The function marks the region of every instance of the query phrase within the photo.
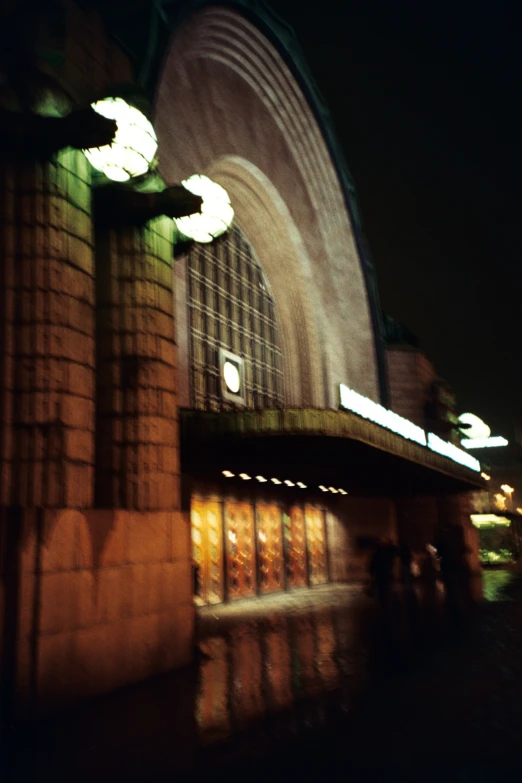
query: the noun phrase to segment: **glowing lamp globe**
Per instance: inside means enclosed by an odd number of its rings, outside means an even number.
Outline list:
[[[113,143],[97,148],[87,149],[83,152],[94,168],[113,181],[123,182],[146,173],[156,153],[158,142],[153,126],[143,113],[119,97],[108,97],[92,104],[92,108],[101,115],[117,122],[117,130]]]
[[[491,430],[487,424],[477,416],[471,413],[464,413],[459,416],[459,423],[470,425],[466,430],[466,439],[487,439],[491,434]]]
[[[203,201],[200,213],[196,213],[185,217],[179,218],[175,220],[178,230],[188,238],[201,243],[208,243],[228,230],[233,220],[234,214],[227,191],[222,187],[204,175],[194,175],[182,182],[183,186],[192,193],[201,197]]]

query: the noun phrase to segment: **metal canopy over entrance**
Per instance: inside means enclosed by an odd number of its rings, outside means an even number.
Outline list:
[[[182,470],[191,475],[217,477],[224,469],[239,474],[244,473],[304,482],[309,490],[319,491],[320,485],[341,485],[350,495],[390,497],[408,495],[442,494],[467,491],[483,487],[483,482],[479,475],[445,457],[348,412],[304,409],[280,409],[215,414],[182,410]]]

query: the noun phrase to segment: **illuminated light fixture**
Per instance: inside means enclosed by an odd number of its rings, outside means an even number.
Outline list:
[[[516,509],[517,513],[522,514],[522,509],[521,507],[517,507]]]
[[[109,119],[115,120],[117,124],[117,130],[112,144],[84,150],[85,155],[93,167],[105,175],[108,179],[118,182],[125,182],[131,179],[146,174],[155,156],[158,145],[157,136],[151,123],[140,110],[128,104],[122,97],[107,97],[92,104],[92,108],[99,114]]]
[[[349,493],[343,489],[339,489],[338,492],[343,495],[347,495]]]
[[[241,383],[240,373],[236,365],[229,361],[225,361],[223,368],[223,374],[224,380],[229,391],[236,395],[239,392]]]
[[[461,439],[461,445],[467,449],[471,449],[503,447],[508,445],[508,440],[501,436],[495,436],[491,437],[485,438]]]
[[[356,392],[344,384],[340,384],[340,404],[342,408],[349,410],[407,439],[426,446],[426,433],[422,428],[370,399]]]
[[[489,481],[491,478],[491,476],[484,472],[481,472],[481,476],[484,480]]]
[[[204,175],[194,175],[182,181],[182,185],[188,190],[194,194],[202,197],[203,201],[200,213],[195,213],[189,216],[176,219],[175,223],[179,231],[188,238],[201,243],[208,243],[228,230],[232,222],[234,214],[227,191],[219,185]]]
[[[321,485],[320,484],[319,488],[321,491],[325,492],[329,491],[328,490],[325,486]]]
[[[491,429],[484,421],[474,414],[470,413],[463,413],[458,418],[459,423],[467,425],[465,431],[467,439],[486,439],[490,437],[491,433]]]
[[[426,433],[421,427],[376,403],[368,398],[356,392],[344,384],[340,384],[340,407],[349,410],[366,419],[407,439],[427,447],[431,450],[442,455],[475,471],[480,471],[480,464],[478,460],[472,457],[461,449],[444,440],[433,433]]]
[[[497,525],[510,526],[510,520],[504,517],[494,514],[471,514],[470,517],[472,522],[474,526],[479,527],[485,525]]]
[[[246,480],[250,480],[251,478],[251,476],[245,473],[240,473],[239,476],[241,479]]]
[[[503,484],[502,486],[501,484],[501,490],[502,488],[503,492],[509,495],[510,495],[514,492],[514,488],[507,484]]]
[[[222,473],[222,475],[228,478],[233,477],[236,475],[232,472],[228,470],[223,470]]]
[[[338,493],[338,490],[332,487],[328,487],[328,490],[333,493],[336,494]]]
[[[300,488],[307,488],[307,484],[306,486],[305,484],[301,482],[297,482],[297,486]]]
[[[266,534],[263,531],[259,531],[258,537],[264,544],[267,540]]]
[[[506,507],[506,499],[504,495],[500,493],[495,493],[494,498],[496,504],[499,509],[504,510]]]
[[[284,482],[286,486],[292,487],[296,485],[291,481],[289,480],[285,480]]]
[[[237,536],[233,531],[229,531],[228,533],[228,537],[230,541],[234,544],[237,543]]]
[[[282,483],[279,479],[275,478],[271,478],[272,483],[277,484],[275,485],[280,485]]]
[[[260,483],[264,483],[267,482],[267,479],[260,475],[255,477]]]

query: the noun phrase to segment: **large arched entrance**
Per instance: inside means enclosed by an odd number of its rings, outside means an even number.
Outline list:
[[[285,404],[325,408],[338,406],[338,383],[348,383],[370,398],[380,398],[374,334],[366,285],[340,183],[322,132],[297,82],[277,50],[255,25],[231,7],[211,6],[190,15],[174,32],[156,92],[155,123],[160,141],[161,171],[167,181],[177,181],[195,172],[206,172],[230,191],[239,226],[250,239],[270,283],[280,316],[285,359]]]

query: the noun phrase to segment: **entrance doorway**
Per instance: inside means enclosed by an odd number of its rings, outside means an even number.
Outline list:
[[[328,583],[327,547],[324,509],[310,504],[285,507],[277,503],[264,501],[254,502],[194,496],[191,501],[192,550],[195,572],[194,589],[197,605],[207,605],[291,589]]]

